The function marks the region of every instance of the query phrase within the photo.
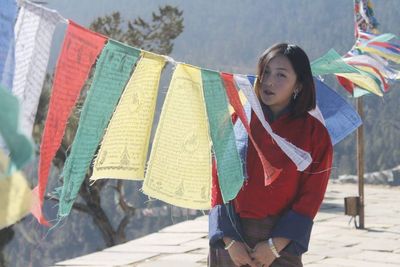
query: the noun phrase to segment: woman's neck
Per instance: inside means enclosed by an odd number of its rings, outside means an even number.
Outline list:
[[[264,103],[260,101],[264,114],[264,115],[268,117],[269,121],[273,122],[274,121],[281,117],[281,116],[290,112],[292,107],[292,104],[290,103],[284,108],[278,111],[272,111],[269,106],[265,105]]]

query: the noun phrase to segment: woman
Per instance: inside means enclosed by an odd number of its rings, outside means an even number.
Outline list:
[[[332,162],[332,145],[327,130],[321,122],[308,113],[316,107],[316,93],[308,57],[299,46],[282,43],[273,46],[266,50],[259,59],[258,68],[258,79],[255,85],[255,90],[265,115],[274,132],[298,147],[310,153],[313,161],[305,171],[297,171],[296,166],[277,145],[264,129],[257,117],[252,111],[250,127],[255,140],[262,150],[267,160],[275,167],[282,170],[278,178],[269,186],[265,186],[262,166],[252,142],[248,142],[246,165],[247,179],[237,196],[231,203],[223,205],[216,177],[216,168],[214,168],[213,194],[213,206],[209,216],[210,256],[209,260],[210,266],[302,266],[301,255],[307,251],[313,220],[322,202],[328,181]]]

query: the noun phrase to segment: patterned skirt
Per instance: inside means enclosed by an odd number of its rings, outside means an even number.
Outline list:
[[[270,216],[263,219],[254,219],[240,218],[241,228],[242,226],[245,242],[251,247],[249,248],[254,248],[257,243],[261,241],[265,241],[269,238],[270,232],[276,222],[278,218]],[[215,249],[210,248],[210,250],[208,262],[208,266],[213,267],[235,267],[235,265],[231,259],[229,253],[225,250],[221,248]],[[297,256],[286,252],[281,250],[280,255],[282,256],[278,258],[269,266],[274,267],[302,267],[303,265],[301,260],[301,256]]]

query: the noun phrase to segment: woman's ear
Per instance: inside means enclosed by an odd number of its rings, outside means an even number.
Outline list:
[[[297,81],[296,87],[298,91],[298,92],[302,92],[300,91],[304,88],[303,87],[302,83],[298,82]]]

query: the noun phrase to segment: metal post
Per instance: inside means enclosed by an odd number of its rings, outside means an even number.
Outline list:
[[[364,229],[365,225],[364,224],[364,137],[363,124],[357,130],[357,167],[358,179],[359,201],[359,229]],[[356,104],[358,113],[363,122],[364,120],[363,101],[361,96],[356,99]]]

